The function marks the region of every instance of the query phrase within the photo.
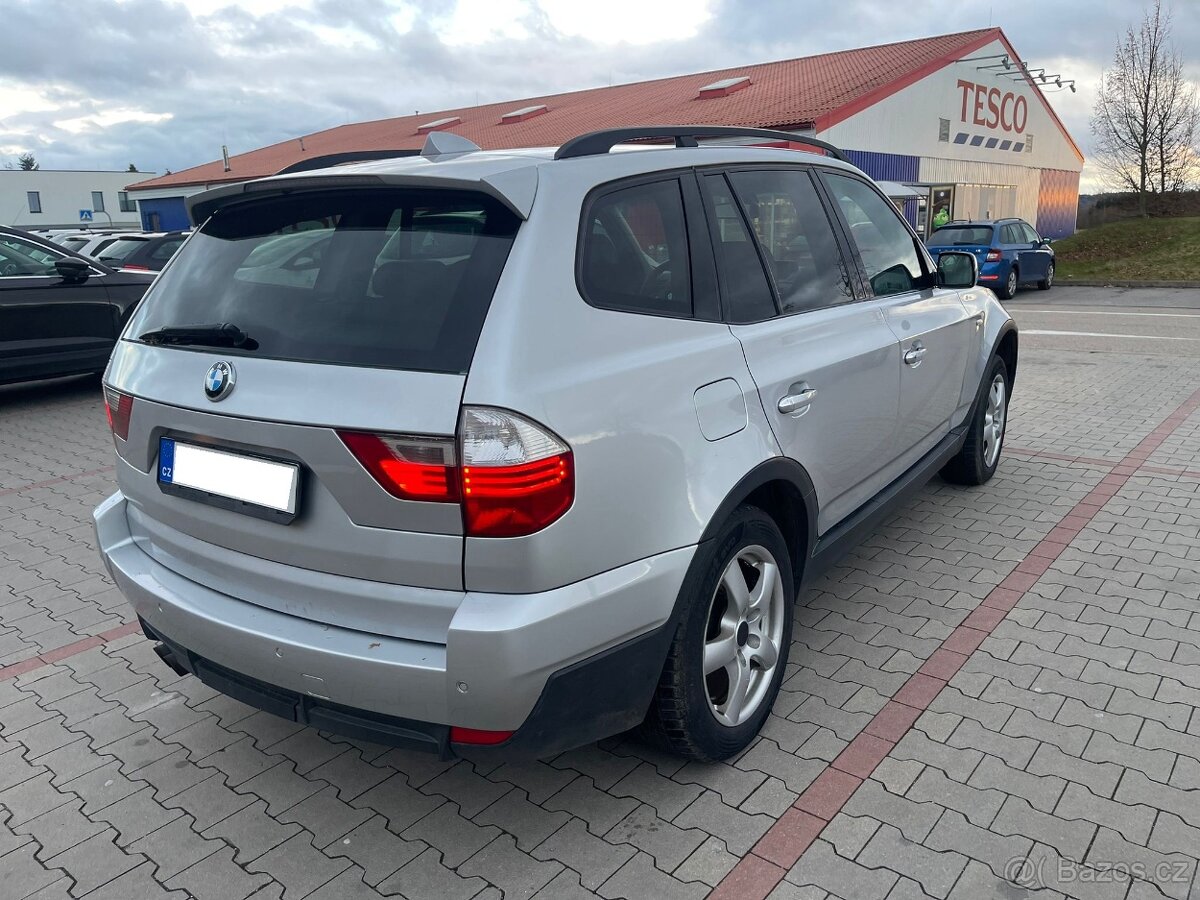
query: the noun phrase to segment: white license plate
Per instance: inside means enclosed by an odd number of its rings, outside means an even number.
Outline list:
[[[162,484],[181,487],[294,515],[296,511],[299,479],[299,465],[277,462],[181,442],[168,438],[160,438],[158,481]]]

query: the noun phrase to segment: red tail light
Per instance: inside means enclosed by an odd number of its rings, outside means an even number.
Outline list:
[[[133,397],[118,391],[106,385],[103,390],[107,417],[110,428],[114,435],[124,441],[128,438],[133,401]]]
[[[561,516],[573,503],[573,466],[572,455],[569,451],[532,462],[509,466],[464,466],[462,478],[466,534],[476,536],[507,537],[525,535],[540,530]]]
[[[561,517],[572,505],[574,497],[573,455],[567,444],[541,426],[515,413],[492,408],[464,407],[460,423],[464,524],[467,536],[511,537],[528,535],[543,529]]]
[[[990,262],[995,262],[1001,260],[1001,255],[1000,251],[996,250],[991,250],[987,253],[985,261]]]
[[[339,432],[339,436],[355,456],[380,484],[391,494],[402,499],[432,502],[458,502],[460,495],[453,440],[448,439],[402,436],[384,436],[354,432]]]
[[[465,535],[477,537],[513,537],[531,534],[550,525],[568,511],[574,500],[573,454],[568,446],[546,429],[514,413],[491,408],[465,407],[461,417],[458,453],[451,439],[416,436],[394,436],[352,432],[337,432],[347,447],[384,489],[399,499],[461,503]]]
[[[514,732],[510,731],[492,731],[454,726],[450,728],[449,740],[453,743],[480,745],[494,745],[502,743],[510,738]]]
[[[136,264],[129,264],[120,266],[121,270],[132,271],[147,272],[152,271],[149,267]]]

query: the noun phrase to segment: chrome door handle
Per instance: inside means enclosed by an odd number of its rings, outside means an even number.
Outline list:
[[[925,356],[926,352],[926,348],[922,345],[918,344],[914,344],[912,348],[906,351],[903,358],[906,365],[911,367],[915,367],[919,365]]]
[[[779,412],[788,415],[806,411],[817,395],[816,389],[809,388],[794,394],[790,394],[780,399],[777,405]]]

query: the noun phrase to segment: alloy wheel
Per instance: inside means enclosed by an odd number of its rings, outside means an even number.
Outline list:
[[[988,392],[983,425],[983,461],[989,469],[997,463],[1006,423],[1006,391],[1004,378],[1000,373],[994,377]]]
[[[783,606],[785,595],[778,565],[770,552],[759,544],[741,549],[727,565],[715,590],[710,606],[703,650],[703,670],[710,709],[721,724],[732,727],[742,724],[754,715],[768,694],[774,671],[778,663],[785,615]]]

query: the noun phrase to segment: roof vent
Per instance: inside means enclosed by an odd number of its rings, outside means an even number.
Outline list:
[[[548,107],[544,104],[534,105],[511,111],[502,115],[501,120],[501,124],[510,124],[524,121],[548,112]]]
[[[699,89],[698,99],[706,99],[724,97],[750,86],[751,82],[749,76],[735,76],[716,81],[704,86]]]
[[[422,134],[451,127],[458,124],[461,124],[462,120],[460,116],[452,116],[431,121],[418,126],[417,133]]]

